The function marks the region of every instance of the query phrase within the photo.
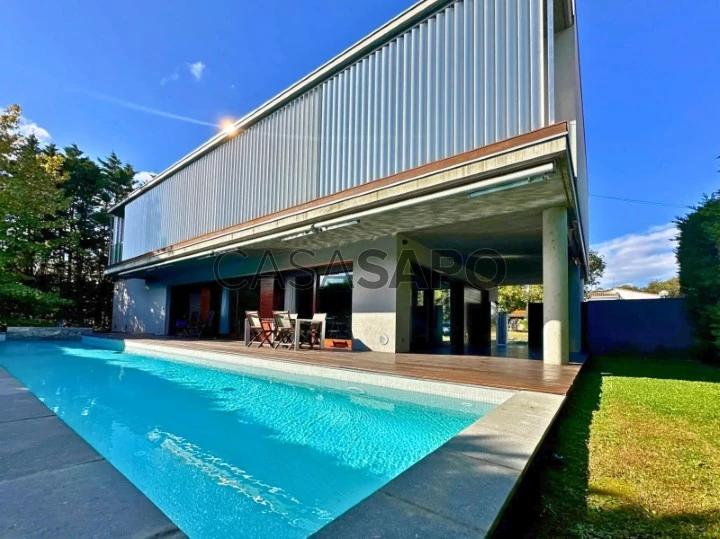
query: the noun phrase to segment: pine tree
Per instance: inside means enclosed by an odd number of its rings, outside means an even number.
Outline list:
[[[57,294],[43,290],[41,277],[53,250],[53,232],[59,225],[58,216],[67,205],[61,187],[65,179],[62,170],[63,161],[62,156],[45,154],[35,136],[24,137],[19,134],[20,106],[9,106],[0,116],[0,217],[0,312],[3,324],[9,319],[19,317],[41,317],[56,311],[66,304]]]

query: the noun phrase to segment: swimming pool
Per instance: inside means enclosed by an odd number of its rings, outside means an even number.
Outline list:
[[[76,342],[8,342],[0,345],[0,363],[130,480],[191,537],[305,537],[322,527],[495,407],[485,402],[467,401],[300,376],[286,377],[277,372],[194,365],[190,363],[100,349]]]

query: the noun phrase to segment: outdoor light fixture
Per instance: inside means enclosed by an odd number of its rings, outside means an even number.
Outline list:
[[[349,226],[353,226],[359,224],[361,220],[351,220],[353,221],[348,221],[340,223],[327,225],[326,226],[322,225],[317,225],[319,231],[324,232]]]
[[[297,239],[310,235],[315,234],[316,232],[314,228],[310,228],[310,229],[305,231],[294,234],[281,238],[281,241],[287,241],[295,239]]]
[[[325,228],[337,224],[349,222],[348,219],[358,219],[416,205],[458,195],[465,195],[469,193],[511,183],[521,179],[526,179],[553,172],[555,168],[552,163],[546,164],[500,176],[492,177],[477,181],[467,185],[463,185],[396,202],[386,204],[382,206],[358,212],[350,216],[329,220],[317,226]]]
[[[260,237],[242,241],[231,244],[216,250],[211,253],[215,256],[228,253],[236,250],[240,248],[259,243],[277,239],[281,241],[314,233],[312,226],[303,226],[305,227],[296,228],[290,231],[290,235],[288,235],[288,231],[276,233]],[[295,231],[299,231],[296,234]]]
[[[545,174],[536,175],[518,180],[510,181],[488,186],[488,187],[479,189],[468,194],[468,198],[473,198],[514,188],[544,182],[548,179],[548,173],[543,173]]]

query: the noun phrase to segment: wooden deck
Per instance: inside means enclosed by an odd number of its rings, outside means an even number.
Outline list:
[[[525,390],[565,395],[571,388],[580,369],[580,363],[562,366],[544,365],[542,361],[534,360],[468,355],[432,355],[403,353],[395,354],[376,352],[356,352],[332,350],[302,350],[298,351],[279,349],[247,347],[240,341],[206,340],[189,340],[169,338],[135,338],[119,334],[104,334],[99,336],[123,339],[130,338],[137,342],[181,348],[265,357],[280,360],[306,363],[325,366],[447,382],[516,390]]]

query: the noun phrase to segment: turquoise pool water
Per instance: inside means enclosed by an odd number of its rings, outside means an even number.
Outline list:
[[[316,378],[279,379],[277,373],[256,370],[252,374],[94,348],[80,343],[0,343],[0,363],[160,507],[190,537],[306,537],[373,492],[494,407],[491,403],[467,402],[366,386],[350,387]]]

